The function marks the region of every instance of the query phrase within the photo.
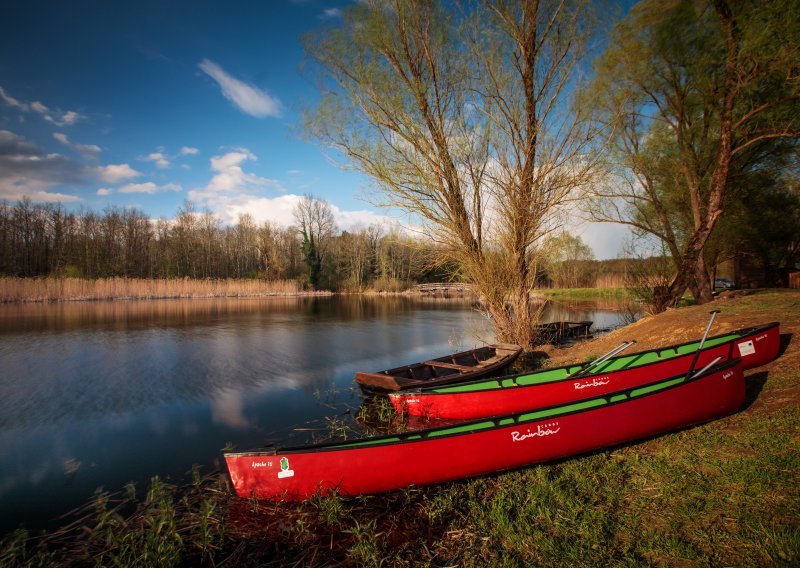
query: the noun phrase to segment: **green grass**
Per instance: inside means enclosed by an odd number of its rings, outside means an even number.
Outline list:
[[[537,294],[541,294],[553,299],[566,300],[582,300],[609,299],[628,300],[630,297],[628,290],[624,288],[580,288],[550,289],[542,288],[534,290]]]

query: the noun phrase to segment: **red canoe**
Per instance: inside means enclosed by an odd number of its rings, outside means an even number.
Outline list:
[[[261,452],[227,453],[225,457],[235,491],[239,497],[278,500],[301,500],[318,493],[323,495],[334,491],[347,496],[384,492],[412,485],[427,485],[510,469],[571,456],[647,437],[715,419],[735,412],[745,401],[745,385],[740,359],[715,366],[698,378],[687,379],[684,375],[572,404],[441,428],[345,442]]]
[[[411,416],[423,416],[431,418],[470,419],[514,413],[533,408],[563,404],[643,384],[659,378],[688,372],[700,342],[694,342],[629,355],[609,360],[592,370],[593,374],[570,378],[580,367],[575,366],[550,369],[539,372],[471,382],[458,385],[389,394],[390,400],[396,412]],[[765,325],[734,331],[707,339],[694,368],[699,369],[720,356],[723,361],[738,357],[742,359],[744,370],[765,364],[777,356],[780,342],[778,322]]]

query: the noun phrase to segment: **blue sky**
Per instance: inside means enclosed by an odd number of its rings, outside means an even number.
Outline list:
[[[0,200],[15,201],[25,195],[36,201],[64,202],[65,207],[101,210],[109,205],[137,207],[153,217],[172,217],[186,198],[217,213],[225,222],[234,222],[239,213],[251,213],[259,221],[270,218],[288,225],[297,197],[307,192],[323,197],[333,205],[340,228],[383,222],[386,211],[373,209],[363,198],[370,180],[332,165],[320,147],[302,139],[299,123],[301,110],[317,97],[315,86],[300,70],[303,59],[301,36],[337,16],[347,1],[298,0],[158,2],[147,0],[130,3],[111,1],[46,2],[3,2],[0,13]],[[590,227],[582,233],[600,258],[616,256],[619,238],[606,228]]]

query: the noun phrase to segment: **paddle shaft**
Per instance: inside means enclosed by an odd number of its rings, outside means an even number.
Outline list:
[[[592,368],[606,361],[629,347],[635,343],[635,340],[623,343],[611,350],[601,357],[586,364],[577,371],[567,378],[573,378],[585,374]]]
[[[711,316],[706,328],[704,334],[694,355],[693,359],[686,377],[691,378],[693,372],[700,354],[702,350],[709,333],[717,314],[719,313],[719,310],[714,310],[710,312]]]
[[[723,358],[722,356],[718,356],[699,371],[688,379],[695,379],[701,376],[708,370],[713,366],[719,362]]]

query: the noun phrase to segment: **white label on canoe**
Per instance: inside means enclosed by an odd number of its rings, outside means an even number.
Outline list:
[[[738,344],[738,348],[741,356],[751,355],[755,353],[755,349],[753,341],[749,339],[749,341]]]

